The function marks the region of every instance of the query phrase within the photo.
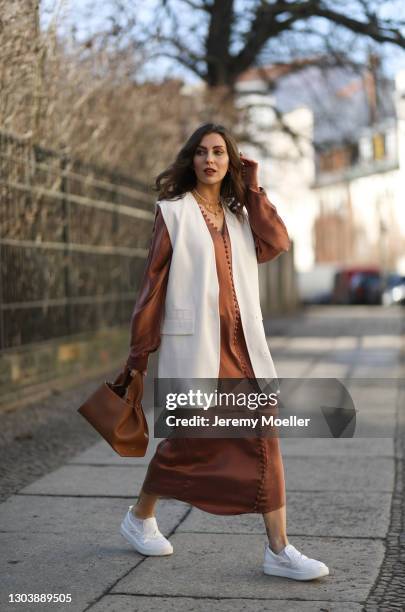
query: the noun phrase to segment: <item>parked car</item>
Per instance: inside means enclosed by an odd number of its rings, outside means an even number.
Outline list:
[[[336,304],[381,304],[384,285],[383,278],[380,269],[376,267],[347,267],[336,272],[334,280],[333,301]]]
[[[352,276],[350,287],[350,304],[369,304],[373,305],[377,304],[381,304],[383,288],[383,279],[380,273],[374,272],[360,272]]]
[[[385,283],[385,287],[383,291],[382,298],[382,305],[389,306],[398,304],[405,305],[405,276],[400,275],[395,273],[392,273],[386,278]]]

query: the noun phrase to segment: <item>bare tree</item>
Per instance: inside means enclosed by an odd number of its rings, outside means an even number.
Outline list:
[[[26,133],[31,126],[38,111],[33,102],[35,89],[37,28],[36,19],[36,7],[34,1],[20,0],[11,3],[6,0],[0,0],[0,41],[1,45],[0,68],[0,114],[2,127],[10,129],[17,125],[21,126],[23,132]],[[29,96],[31,103],[29,111],[25,103]]]
[[[234,128],[243,125],[244,112],[235,103],[234,94],[235,84],[244,72],[255,67],[273,92],[281,75],[301,70],[311,65],[327,68],[338,65],[362,66],[369,45],[389,44],[404,48],[402,3],[393,1],[342,0],[338,3],[325,0],[270,1],[256,0],[155,0],[105,0],[102,11],[107,15],[103,27],[80,38],[66,27],[63,13],[52,21],[45,32],[39,28],[39,0],[0,0],[0,32],[2,52],[0,58],[0,126],[53,148],[62,148],[68,153],[150,179],[172,157],[173,152],[196,125],[213,117]],[[151,66],[162,58],[172,61],[164,78],[145,77],[145,66]],[[182,80],[185,71],[196,76],[203,85],[199,91],[188,92]],[[273,108],[279,124],[294,138],[294,134],[284,121],[282,109]],[[86,0],[90,13],[98,10],[98,2]],[[153,74],[161,74],[162,68],[158,65]],[[250,134],[239,134],[248,140]]]
[[[138,78],[145,58],[142,47],[127,34],[135,25],[130,16],[118,25],[115,20],[83,40],[77,40],[75,33],[60,35],[59,31],[65,24],[63,14],[58,17],[59,21],[53,20],[45,32],[39,29],[39,8],[37,0],[17,0],[10,5],[7,0],[0,0],[0,32],[2,53],[0,57],[0,128],[75,157],[150,181],[173,157],[174,148],[178,147],[192,128],[207,117],[217,95],[211,92],[202,92],[198,99],[184,92],[182,79],[171,78],[156,83]],[[231,117],[232,110],[224,106],[222,111]]]
[[[329,0],[246,0],[243,4],[232,0],[161,0],[158,4],[160,9],[153,12],[153,19],[138,23],[136,36],[150,46],[155,56],[163,56],[172,58],[213,87],[224,85],[232,87],[240,75],[252,66],[263,64],[263,61],[284,65],[295,61],[301,66],[303,57],[321,56],[324,62],[344,62],[359,63],[358,51],[362,41],[367,40],[379,44],[390,44],[405,50],[405,20],[403,3],[396,0],[381,1],[371,0],[343,0],[336,2]],[[138,3],[132,1],[126,5],[128,11],[136,12]],[[387,13],[396,17],[386,17]]]
[[[140,0],[111,0],[110,5],[114,15],[137,16],[127,34],[143,48],[148,65],[163,58],[202,81],[218,103],[217,107],[211,107],[212,114],[218,115],[225,104],[231,109],[238,80],[248,71],[254,69],[271,94],[275,92],[282,76],[306,70],[311,66],[317,67],[327,87],[330,70],[336,67],[348,70],[365,80],[367,88],[371,77],[384,77],[382,68],[378,73],[369,57],[383,56],[383,49],[396,48],[400,54],[405,47],[405,6],[401,0],[341,0],[337,2],[330,0],[246,0],[242,3],[235,0],[157,0],[147,3],[151,10],[142,10],[146,4]],[[266,129],[282,130],[290,135],[299,150],[299,138],[284,119],[283,110],[269,97],[259,103],[271,107],[275,119]],[[234,113],[227,118],[228,125],[238,130],[243,124],[248,108]],[[247,140],[254,140],[251,133],[237,134]],[[256,146],[263,148],[262,143],[253,141]],[[325,118],[329,111],[325,108]]]

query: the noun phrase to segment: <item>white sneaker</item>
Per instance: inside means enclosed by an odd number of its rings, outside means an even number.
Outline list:
[[[137,519],[131,511],[133,506],[129,506],[128,511],[121,524],[120,529],[121,535],[141,554],[154,556],[169,555],[173,553],[173,548],[170,542],[159,531],[155,517],[151,517],[146,519]]]
[[[274,553],[267,543],[265,550],[263,569],[264,573],[269,575],[273,575],[291,578],[297,580],[310,580],[328,575],[330,570],[324,563],[308,557],[302,554],[291,544],[286,545],[284,549],[277,554]]]

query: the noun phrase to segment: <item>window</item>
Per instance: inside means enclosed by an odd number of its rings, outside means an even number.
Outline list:
[[[357,163],[359,156],[358,144],[355,143],[351,144],[345,145],[324,151],[319,152],[319,168],[320,172],[327,172],[340,170],[351,166]]]
[[[385,136],[382,132],[374,134],[372,139],[373,147],[373,154],[374,160],[384,159],[386,155]]]

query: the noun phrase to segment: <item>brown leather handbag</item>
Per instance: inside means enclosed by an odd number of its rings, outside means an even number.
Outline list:
[[[141,402],[143,395],[143,375],[139,371],[133,380],[128,371],[124,369],[113,382],[105,381],[80,407],[78,411],[102,436],[120,456],[129,457],[141,457],[145,455],[149,439],[148,425],[144,413]]]

